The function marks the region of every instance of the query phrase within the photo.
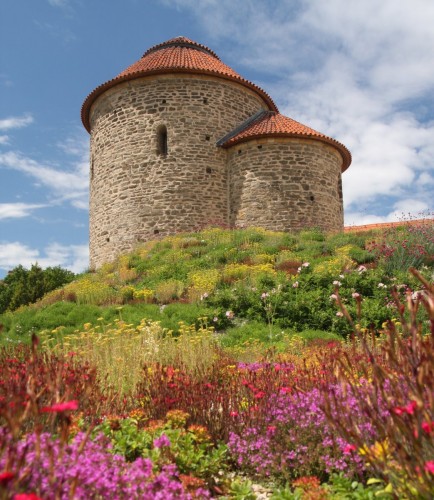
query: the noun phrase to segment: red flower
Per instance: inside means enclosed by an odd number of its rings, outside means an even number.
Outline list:
[[[393,408],[393,412],[398,415],[407,414],[412,415],[417,407],[417,405],[416,401],[412,400],[408,405],[401,407],[397,407]]]
[[[421,426],[423,431],[428,434],[431,434],[431,432],[434,432],[434,422],[423,422]]]
[[[5,485],[9,483],[15,476],[15,474],[11,472],[7,471],[0,473],[0,485]]]
[[[78,401],[76,400],[73,400],[61,403],[56,403],[51,406],[47,407],[43,407],[41,408],[41,412],[45,412],[52,413],[62,412],[72,410],[77,410],[78,408]]]
[[[425,464],[425,468],[424,466],[425,471],[429,472],[429,473],[434,475],[434,461],[427,461]]]
[[[240,414],[236,411],[231,411],[230,414],[231,417],[236,417]]]
[[[265,396],[265,392],[263,391],[259,391],[255,393],[254,396],[256,399],[260,399],[264,397]]]
[[[292,388],[290,387],[281,387],[280,390],[281,393],[284,394],[288,394],[292,392]]]
[[[20,493],[22,494],[18,494],[13,497],[13,500],[42,500],[42,498],[41,498],[34,493]]]

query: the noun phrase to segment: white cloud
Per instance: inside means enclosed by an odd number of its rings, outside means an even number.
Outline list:
[[[34,122],[32,115],[28,114],[24,114],[26,115],[20,117],[18,116],[14,116],[2,119],[0,119],[0,130],[4,131],[16,128],[22,128],[27,126]]]
[[[60,8],[67,7],[69,3],[69,1],[67,0],[48,0],[48,3],[53,6],[56,7],[62,7]]]
[[[36,184],[49,188],[58,199],[52,202],[59,203],[69,199],[74,207],[88,209],[88,162],[84,160],[84,152],[83,157],[73,163],[69,170],[61,170],[50,165],[44,164],[27,157],[16,151],[9,151],[5,153],[0,153],[0,165],[23,173],[35,179]]]
[[[264,82],[257,81],[274,99],[283,113],[343,142],[352,151],[353,163],[344,176],[344,198],[348,216],[390,218],[397,200],[419,200],[420,205],[432,205],[432,181],[434,173],[434,118],[431,105],[434,88],[434,3],[430,0],[415,0],[411,2],[397,2],[393,0],[329,0],[323,3],[312,0],[283,0],[276,2],[253,0],[238,3],[234,10],[232,0],[165,0],[166,5],[191,10],[206,34],[226,47],[226,55],[221,53],[222,59],[243,74],[240,63],[251,71],[262,72]],[[380,215],[371,215],[373,200]],[[431,111],[431,122],[425,119]]]
[[[31,248],[19,242],[0,243],[0,268],[7,271],[12,269],[18,265],[22,265],[28,269],[31,265],[37,262],[42,268],[60,266],[68,269],[76,273],[83,272],[88,266],[89,261],[88,250],[88,245],[62,245],[58,243],[52,243],[45,248],[42,255],[38,249]]]
[[[15,203],[0,203],[0,220],[10,218],[21,218],[26,217],[31,215],[34,210],[45,207],[46,205],[37,204]]]
[[[0,135],[0,145],[5,145],[9,144],[9,136],[5,135]]]

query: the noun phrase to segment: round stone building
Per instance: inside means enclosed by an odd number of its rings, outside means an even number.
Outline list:
[[[138,243],[163,235],[196,230],[216,222],[232,227],[254,226],[283,231],[314,227],[330,230],[341,230],[343,226],[343,211],[341,173],[350,166],[351,156],[345,146],[335,140],[280,114],[271,97],[259,87],[245,79],[228,66],[209,48],[183,37],[178,37],[150,48],[140,59],[111,80],[96,88],[86,99],[82,108],[82,120],[91,137],[90,176],[90,266],[95,269],[123,252],[133,249]]]

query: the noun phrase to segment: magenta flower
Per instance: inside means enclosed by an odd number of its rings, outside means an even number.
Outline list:
[[[156,448],[169,447],[172,445],[171,444],[170,440],[167,435],[163,434],[158,438],[156,438],[153,442],[153,446]]]
[[[72,410],[77,410],[78,408],[78,401],[76,400],[66,401],[68,402],[56,403],[51,406],[43,407],[42,407],[40,411],[43,412],[51,412],[55,413],[58,412],[62,412]]]

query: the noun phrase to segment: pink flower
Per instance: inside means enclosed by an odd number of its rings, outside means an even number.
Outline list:
[[[265,396],[265,392],[263,391],[259,391],[257,392],[256,392],[254,396],[256,399],[260,399],[264,397]]]
[[[335,294],[331,294],[329,298],[331,300],[337,300],[337,295]]]
[[[427,461],[424,467],[425,471],[429,472],[429,473],[434,475],[434,461]]]
[[[336,314],[336,316],[341,317],[343,317],[344,316],[342,312],[340,311],[339,310]]]
[[[231,417],[236,417],[240,414],[236,411],[231,411],[230,414]]]
[[[360,298],[360,294],[356,292],[354,292],[353,294],[352,292],[352,297],[356,299],[359,298]]]
[[[274,434],[276,431],[276,426],[271,425],[267,427],[267,433],[272,434]]]
[[[408,405],[401,407],[396,407],[391,410],[397,415],[401,415],[406,414],[412,415],[416,409],[417,405],[416,401],[412,400]]]
[[[349,444],[344,448],[343,452],[346,454],[348,454],[352,452],[356,451],[357,447],[355,445]]]
[[[73,400],[69,401],[60,403],[56,403],[51,406],[46,407],[42,407],[40,411],[50,413],[50,412],[54,413],[67,411],[72,410],[77,410],[78,408],[78,401],[76,400]]]

